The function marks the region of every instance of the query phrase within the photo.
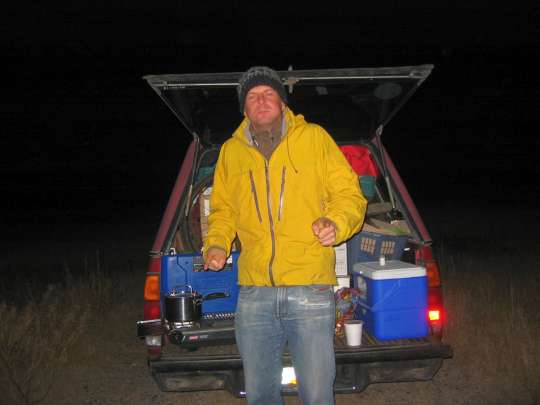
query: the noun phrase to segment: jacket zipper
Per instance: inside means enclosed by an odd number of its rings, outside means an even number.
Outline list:
[[[284,195],[285,181],[286,168],[287,167],[283,166],[282,173],[282,177],[280,195],[279,204],[278,217],[278,221],[282,220],[281,219],[283,206]]]
[[[251,186],[252,194],[254,199],[256,210],[258,217],[260,223],[262,223],[262,216],[261,214],[256,191],[255,184],[252,171],[251,170],[249,171]]]
[[[266,177],[267,197],[268,213],[269,217],[271,238],[272,246],[272,250],[271,257],[269,263],[269,276],[272,287],[276,285],[275,284],[273,276],[272,267],[275,255],[275,239],[274,226],[271,207],[270,190],[270,185],[268,165],[268,161],[265,161],[265,173]]]

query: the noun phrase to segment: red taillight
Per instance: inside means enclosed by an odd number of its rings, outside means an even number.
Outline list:
[[[143,319],[146,320],[155,320],[161,318],[160,285],[161,261],[158,255],[157,257],[151,257],[148,265],[144,289],[144,296]],[[161,356],[164,340],[162,336],[146,336],[145,341],[148,351],[148,359],[159,359]]]
[[[428,308],[427,315],[431,334],[442,338],[442,328],[444,316],[444,312],[441,282],[439,270],[437,263],[433,257],[432,249],[428,246],[423,246],[416,251],[416,259],[417,265],[425,266],[428,284]]]
[[[152,274],[148,274],[146,277],[144,289],[144,301],[159,301],[160,295],[159,275]]]
[[[442,297],[442,291],[440,286],[436,287],[428,287],[428,322],[430,330],[430,334],[442,338],[442,334],[444,315],[444,311]]]
[[[431,287],[437,287],[441,285],[440,277],[439,272],[438,266],[435,260],[432,259],[423,263],[426,269],[427,279],[428,277],[428,286]]]
[[[144,320],[155,319],[159,319],[161,314],[160,303],[160,261],[159,257],[151,257],[148,267],[144,288]]]
[[[143,313],[145,321],[146,320],[159,319],[161,314],[160,303],[159,301],[148,301],[144,303],[144,308]]]
[[[437,310],[430,309],[428,312],[428,317],[429,321],[436,321],[440,320],[440,312],[441,311]]]

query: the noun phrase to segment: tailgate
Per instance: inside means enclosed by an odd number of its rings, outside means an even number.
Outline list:
[[[336,337],[335,342],[336,368],[336,381],[334,387],[335,393],[349,393],[363,391],[370,383],[424,380],[430,380],[441,366],[443,359],[452,357],[452,350],[450,346],[428,339],[407,339],[387,341],[379,341],[364,331],[361,347],[348,347],[343,339]],[[164,347],[162,359],[149,361],[150,370],[158,385],[162,391],[226,390],[237,396],[244,397],[242,361],[236,345],[230,344],[200,347],[196,349],[170,344]],[[282,386],[282,392],[292,394],[296,393],[296,386]],[[283,357],[284,367],[291,366],[291,357],[286,350]]]
[[[352,359],[357,360],[363,359],[367,361],[371,359],[407,359],[417,357],[438,357],[447,358],[451,357],[451,350],[450,346],[428,338],[405,339],[381,341],[364,331],[362,338],[362,345],[358,347],[350,347],[345,344],[345,338],[335,337],[334,343],[336,362],[347,361]],[[236,344],[213,345],[197,347],[189,346],[185,347],[169,344],[163,347],[163,354],[161,360],[149,361],[152,366],[160,368],[159,364],[170,361],[192,369],[196,368],[195,364],[212,364],[219,367],[227,365],[232,368],[242,368],[241,359]],[[284,364],[290,364],[290,354],[285,349],[284,358]]]

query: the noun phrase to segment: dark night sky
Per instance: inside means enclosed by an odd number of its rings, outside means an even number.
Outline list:
[[[296,69],[387,66],[433,63],[436,70],[387,128],[383,138],[414,198],[439,201],[460,198],[492,201],[501,195],[507,199],[517,189],[522,197],[538,199],[537,134],[540,92],[532,83],[532,61],[539,54],[538,10],[509,3],[500,8],[472,2],[457,8],[442,2],[378,2],[376,6],[361,2],[362,9],[351,9],[349,2],[326,4],[320,7],[252,2],[247,6],[238,1],[218,2],[111,2],[79,1],[49,9],[42,5],[11,6],[0,37],[4,75],[1,117],[3,123],[1,181],[10,209],[10,219],[27,220],[27,212],[39,206],[43,216],[48,208],[57,213],[71,212],[69,221],[80,217],[95,218],[89,210],[107,210],[108,204],[132,205],[134,200],[160,208],[164,205],[188,141],[188,135],[141,78],[144,74],[239,71],[258,63],[285,70],[290,64]]]

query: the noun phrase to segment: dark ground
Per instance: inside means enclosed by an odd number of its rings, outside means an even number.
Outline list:
[[[144,346],[135,336],[135,322],[142,318],[142,293],[147,253],[159,220],[157,213],[142,215],[140,210],[121,210],[108,217],[103,216],[85,222],[58,224],[53,227],[18,227],[28,235],[23,243],[3,244],[3,258],[10,257],[12,271],[22,270],[27,276],[38,277],[43,269],[58,270],[42,276],[62,279],[65,262],[75,271],[80,270],[85,260],[92,266],[96,265],[97,251],[102,265],[118,275],[122,281],[119,293],[125,298],[92,323],[62,371],[61,382],[56,384],[48,399],[50,404],[170,404],[182,402],[188,404],[242,404],[246,402],[233,398],[227,392],[161,393],[147,371]],[[485,272],[486,282],[492,279],[494,270],[507,272],[505,265],[516,266],[517,262],[510,262],[516,253],[508,250],[508,246],[515,248],[523,237],[523,245],[530,254],[518,261],[524,268],[518,270],[518,275],[538,261],[538,251],[534,251],[534,242],[528,238],[534,234],[540,222],[536,209],[532,207],[517,216],[502,206],[481,207],[470,203],[447,202],[419,207],[438,246],[445,244],[445,257],[451,256],[480,275]],[[531,394],[505,374],[503,384],[488,370],[481,372],[480,358],[468,357],[472,344],[477,354],[482,346],[492,351],[495,343],[487,337],[501,335],[497,327],[483,328],[478,339],[474,324],[462,324],[456,332],[455,319],[446,334],[446,341],[454,346],[454,358],[446,361],[433,381],[395,384],[371,385],[362,394],[337,396],[337,404],[363,403],[378,404],[396,403],[403,404],[426,404],[531,403]],[[454,317],[462,317],[463,305],[468,303],[455,298],[460,292],[446,290],[448,310]],[[458,274],[442,274],[448,282],[445,286],[456,285],[466,290],[473,287],[466,285],[466,279]],[[488,253],[483,259],[473,263],[476,248],[478,255]],[[501,266],[490,267],[497,257],[503,258]],[[482,304],[481,313],[486,316],[492,312]],[[287,398],[287,404],[298,404],[297,398]],[[529,311],[532,320],[538,325],[538,319]],[[512,336],[521,336],[518,330],[512,332]],[[494,315],[495,319],[502,317],[503,313]],[[505,230],[512,232],[515,238],[508,235]],[[503,352],[491,354],[504,357]],[[478,372],[471,378],[472,370]]]

